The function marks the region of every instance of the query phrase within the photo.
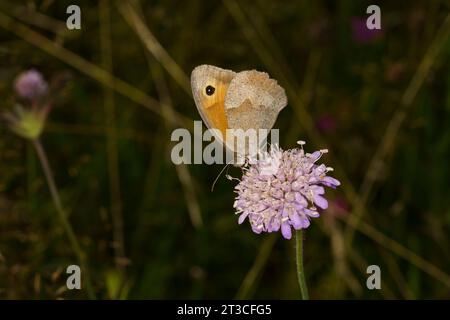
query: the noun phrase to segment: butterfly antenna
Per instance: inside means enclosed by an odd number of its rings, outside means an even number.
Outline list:
[[[219,173],[213,183],[211,187],[211,192],[213,192],[215,184],[216,184],[219,178],[225,170],[225,169],[229,167],[229,166],[232,162],[234,160],[232,160],[226,164]],[[227,177],[228,179],[228,174]]]

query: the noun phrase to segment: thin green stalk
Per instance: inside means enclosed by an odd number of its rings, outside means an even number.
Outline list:
[[[115,258],[115,262],[118,269],[124,271],[126,258],[125,251],[123,225],[122,206],[120,185],[119,152],[117,144],[116,115],[114,96],[113,90],[106,85],[103,85],[103,89],[105,108],[106,129],[107,141],[107,158],[110,192],[111,212],[113,227],[113,234]],[[100,38],[102,57],[102,64],[104,69],[111,74],[113,63],[112,59],[111,36],[111,28],[109,0],[102,0],[99,7],[100,25]]]
[[[190,81],[187,75],[159,42],[145,23],[132,4],[128,1],[120,1],[117,2],[120,14],[122,15],[124,19],[133,29],[147,49],[154,57],[167,71],[187,94],[191,96]]]
[[[301,295],[302,300],[309,300],[308,288],[307,288],[304,271],[303,260],[303,232],[301,229],[296,231],[296,258],[297,274]]]
[[[260,278],[263,271],[269,259],[271,254],[277,238],[275,234],[271,234],[262,243],[256,258],[251,268],[246,275],[234,299],[242,300],[251,299],[251,294],[256,290],[258,279]]]
[[[86,286],[88,297],[95,300],[95,297],[90,279],[87,268],[86,259],[77,239],[64,211],[62,204],[56,184],[54,180],[54,176],[52,171],[45,151],[38,137],[38,139],[32,140],[33,145],[35,149],[39,159],[46,178],[47,182],[58,216],[63,227],[68,237],[73,250],[78,258],[80,266],[84,272],[86,281]]]

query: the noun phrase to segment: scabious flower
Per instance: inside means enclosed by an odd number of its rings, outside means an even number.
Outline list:
[[[43,78],[41,73],[34,69],[31,69],[20,74],[16,79],[14,85],[15,90],[18,95],[22,98],[26,100],[32,101],[36,101],[47,93],[48,86],[46,81]]]
[[[324,187],[334,188],[340,185],[339,181],[327,175],[333,169],[324,165],[316,163],[327,150],[322,150],[311,153],[305,153],[303,149],[304,141],[299,141],[301,147],[284,151],[277,146],[272,146],[269,152],[260,159],[255,160],[245,167],[242,179],[234,189],[237,194],[234,206],[236,214],[240,214],[238,221],[241,225],[247,217],[254,233],[269,232],[276,232],[280,230],[284,238],[290,239],[292,235],[292,227],[296,230],[307,228],[310,224],[310,218],[315,218],[319,216],[317,207],[324,209],[328,208],[328,203],[324,196],[325,191]]]
[[[41,98],[47,94],[48,86],[47,82],[43,78],[41,73],[33,69],[20,73],[20,75],[15,79],[14,87],[17,95],[22,99],[21,103],[16,103],[11,111],[3,112],[0,116],[0,118],[6,120],[7,124],[13,132],[24,138],[32,140],[38,138],[42,132],[48,115],[52,107],[51,101],[45,101]]]

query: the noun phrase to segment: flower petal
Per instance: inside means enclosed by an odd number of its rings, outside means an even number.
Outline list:
[[[305,229],[309,227],[310,223],[309,219],[306,217],[303,219],[302,220],[302,228]]]
[[[328,201],[323,197],[319,195],[314,195],[314,197],[313,199],[315,204],[321,208],[323,209],[327,209],[328,207]]]
[[[292,236],[291,230],[291,226],[286,222],[283,222],[281,226],[281,231],[284,238],[290,240]]]
[[[311,189],[315,195],[316,194],[323,195],[325,193],[325,189],[321,186],[317,185],[313,185],[312,184]]]
[[[304,196],[297,192],[296,194],[295,192],[295,201],[300,205],[304,207],[305,207],[309,204],[308,203]]]
[[[291,221],[294,228],[294,229],[299,230],[302,226],[302,222],[299,215],[296,213],[294,213],[290,218]]]
[[[320,216],[321,215],[317,212],[319,211],[313,210],[312,210],[305,208],[304,210],[305,214],[306,214],[311,217],[316,218]]]
[[[280,223],[278,219],[274,219],[270,224],[270,225],[272,232],[275,232],[279,231],[280,227]]]
[[[332,177],[328,176],[326,176],[321,180],[322,184],[326,185],[327,186],[335,188],[335,187],[340,185],[341,183],[336,179]]]
[[[322,153],[320,151],[317,151],[313,152],[310,156],[311,160],[315,162],[316,161],[321,157]]]
[[[263,230],[263,228],[253,227],[252,225],[252,231],[257,234],[260,234]]]
[[[242,224],[244,222],[248,215],[248,212],[245,212],[240,215],[238,220],[238,224]]]

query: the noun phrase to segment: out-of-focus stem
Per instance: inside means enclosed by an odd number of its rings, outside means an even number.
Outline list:
[[[234,299],[244,300],[242,299],[251,299],[251,295],[254,291],[256,287],[258,279],[261,275],[269,259],[270,255],[272,251],[277,238],[275,234],[271,234],[262,243],[258,253],[254,262],[251,268],[248,272],[243,280],[239,289]]]
[[[50,193],[61,223],[68,238],[73,250],[77,257],[80,265],[85,275],[84,279],[86,279],[86,288],[89,298],[94,299],[95,298],[87,267],[86,258],[82,250],[64,211],[57,187],[54,178],[46,153],[39,139],[31,140],[35,149],[39,159],[46,178]]]
[[[125,253],[123,226],[122,206],[120,186],[119,155],[117,144],[116,113],[114,99],[114,93],[110,87],[103,85],[106,124],[107,146],[108,169],[110,193],[111,213],[113,228],[113,246],[115,254],[115,261],[116,265],[119,269],[123,269],[124,265]],[[101,0],[99,9],[101,37],[100,40],[102,51],[102,65],[107,72],[111,74],[112,66],[111,33],[110,12],[109,0]]]

